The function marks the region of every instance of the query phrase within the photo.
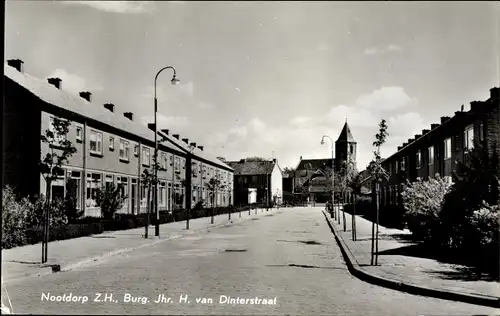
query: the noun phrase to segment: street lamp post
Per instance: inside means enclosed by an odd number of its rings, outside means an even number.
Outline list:
[[[154,195],[154,206],[156,215],[155,232],[155,236],[159,237],[159,223],[158,196],[158,136],[157,113],[158,112],[157,97],[157,78],[161,72],[167,69],[173,69],[173,76],[171,80],[171,84],[175,85],[179,83],[179,81],[176,76],[176,69],[172,66],[166,66],[158,71],[155,77],[154,82],[154,118],[155,136],[154,140],[155,144],[154,159],[154,177],[155,181],[154,188],[155,186]]]
[[[331,148],[332,166],[331,164],[332,170],[332,210],[333,210],[331,215],[333,218],[334,209],[333,211],[334,201],[334,174],[335,176],[334,170],[335,166],[334,165],[334,143],[332,138],[327,135],[324,135],[322,138],[321,143],[322,145],[326,143],[325,142],[324,139],[327,138],[331,141]]]

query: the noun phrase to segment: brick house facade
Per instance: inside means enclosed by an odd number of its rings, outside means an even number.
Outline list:
[[[381,189],[381,205],[401,205],[402,184],[407,180],[411,182],[415,181],[419,178],[426,180],[438,174],[445,177],[451,181],[456,161],[466,162],[469,150],[473,145],[472,140],[482,141],[491,152],[494,144],[500,145],[500,88],[491,88],[490,97],[487,101],[472,101],[470,111],[456,111],[453,117],[441,117],[441,124],[431,124],[430,129],[424,129],[421,134],[415,135],[405,143],[401,145],[395,153],[383,161],[383,166],[390,176],[390,180]],[[367,183],[371,183],[370,179],[366,179]]]
[[[64,197],[71,187],[77,199],[77,206],[87,216],[101,216],[100,209],[95,206],[95,190],[109,183],[120,183],[124,185],[123,194],[129,197],[120,212],[134,214],[145,212],[147,189],[141,185],[140,176],[144,170],[152,166],[154,158],[154,125],[147,127],[133,120],[133,113],[128,112],[121,114],[117,113],[114,104],[99,105],[92,103],[92,96],[90,92],[80,92],[80,97],[64,91],[60,78],[50,78],[45,81],[24,73],[22,60],[9,60],[4,67],[3,167],[4,185],[10,185],[20,196],[37,196],[45,193],[46,184],[38,169],[39,158],[48,151],[48,146],[40,141],[40,137],[46,129],[52,129],[52,118],[57,117],[71,122],[67,139],[71,141],[77,151],[63,167],[64,171],[52,185],[51,191],[53,197]],[[230,205],[232,196],[233,170],[196,144],[178,140],[179,135],[170,136],[168,130],[158,131],[159,148],[158,161],[160,165],[158,191],[159,210],[171,210],[177,207],[184,208],[192,206],[192,201],[206,193],[204,188],[211,177],[220,177],[224,183],[228,184],[223,192],[219,192],[218,205]],[[67,186],[70,181],[74,186]]]

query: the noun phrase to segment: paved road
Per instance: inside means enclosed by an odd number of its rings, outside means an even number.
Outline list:
[[[333,315],[464,315],[493,314],[496,310],[473,305],[411,295],[371,285],[352,277],[346,268],[340,252],[319,208],[297,208],[280,211],[274,215],[239,223],[233,226],[214,229],[210,232],[166,242],[127,254],[113,257],[97,264],[76,270],[10,284],[8,290],[16,313],[95,314],[179,314],[284,315],[288,314],[299,315],[327,314]],[[220,295],[245,298],[276,298],[276,305],[241,305],[219,304]],[[72,294],[75,298],[88,296],[89,302],[60,302],[42,301],[42,296],[46,297],[52,295]],[[111,302],[92,302],[96,296],[95,292],[112,294]],[[172,300],[162,303],[153,303],[161,293]],[[196,298],[213,298],[213,304],[196,303]],[[128,293],[137,302],[124,302],[124,297]],[[179,297],[187,294],[189,303],[179,302]],[[150,301],[142,305],[141,297],[147,297]]]

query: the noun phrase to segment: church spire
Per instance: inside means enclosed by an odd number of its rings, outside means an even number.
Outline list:
[[[344,126],[337,140],[337,142],[355,142],[354,137],[353,137],[347,122],[347,118],[346,116]]]

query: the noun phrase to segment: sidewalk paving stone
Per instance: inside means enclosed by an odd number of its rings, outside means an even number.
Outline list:
[[[214,216],[214,225],[210,224],[210,217],[199,218],[190,220],[190,229],[186,230],[186,221],[173,222],[160,225],[160,238],[154,236],[155,230],[154,226],[150,226],[148,231],[149,239],[144,239],[145,227],[104,233],[86,237],[50,242],[48,246],[49,259],[45,265],[40,264],[41,256],[41,243],[2,250],[2,279],[5,284],[28,277],[42,276],[53,272],[53,266],[59,266],[62,272],[94,262],[109,256],[127,252],[161,242],[204,231],[217,227],[235,224],[240,221],[282,211],[270,208],[268,213],[265,209],[258,209],[257,215],[253,209],[249,217],[248,211],[242,211],[241,219],[238,212],[232,213],[230,221],[227,214]]]
[[[371,237],[372,223],[360,216],[356,216],[357,241],[352,241],[352,221],[351,214],[346,214],[346,232],[343,231],[343,222],[340,226],[337,221],[332,219],[329,213],[324,213],[332,226],[341,247],[346,247],[345,251],[349,253],[354,261],[354,268],[379,278],[385,279],[389,282],[430,289],[429,294],[433,291],[438,295],[440,291],[444,297],[450,292],[455,297],[463,296],[464,298],[471,297],[483,299],[483,303],[500,307],[500,283],[493,280],[464,273],[471,270],[466,265],[444,263],[434,259],[405,255],[402,251],[418,244],[403,238],[412,234],[407,230],[391,229],[379,225],[379,254],[377,266],[371,266]]]

